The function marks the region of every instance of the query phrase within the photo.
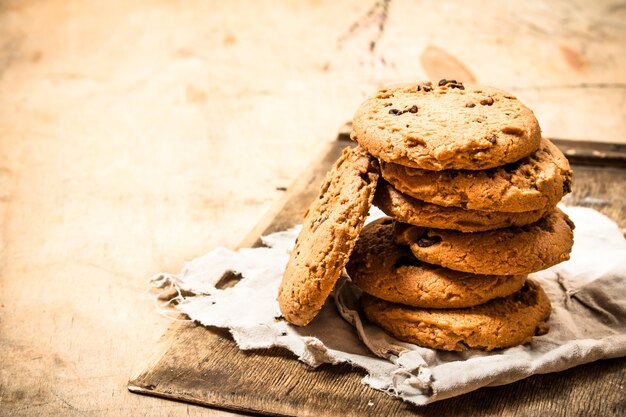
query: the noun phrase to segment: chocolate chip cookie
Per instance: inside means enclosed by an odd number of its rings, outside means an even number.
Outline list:
[[[499,275],[479,275],[460,272],[419,261],[408,249],[397,245],[393,241],[394,227],[392,218],[383,218],[364,226],[346,268],[352,282],[365,292],[384,300],[424,308],[459,308],[472,306],[484,303],[494,298],[507,296],[520,289],[526,280],[526,275],[503,276]]]
[[[497,348],[504,348],[529,342],[534,335],[546,334],[548,327],[547,320],[551,312],[550,301],[541,287],[532,280],[528,280],[520,290],[504,298],[495,299],[481,305],[462,309],[446,309],[442,310],[417,308],[388,302],[363,293],[361,304],[367,318],[380,326],[398,339],[430,348],[451,351],[461,351],[473,348],[490,351]]]
[[[465,86],[453,80],[441,80],[436,86],[430,83],[418,84],[405,84],[381,89],[361,105],[354,116],[352,138],[372,154],[384,161],[411,167],[433,170],[454,169],[481,170],[498,166],[516,161],[529,155],[539,147],[541,138],[540,127],[533,113],[511,94],[491,87]]]
[[[446,207],[437,205],[419,200],[402,193],[386,182],[380,180],[374,198],[374,204],[387,214],[404,223],[431,228],[442,228],[467,232],[485,231],[513,226],[521,226],[536,222],[543,216],[545,210],[537,210],[526,212],[518,212],[514,213],[508,212],[484,211],[465,209],[457,207]]]
[[[514,163],[482,171],[456,170],[434,171],[410,168],[397,164],[381,163],[381,175],[398,190],[415,198],[442,206],[454,206],[474,210],[512,212],[525,212],[537,210],[546,210],[554,206],[563,196],[571,191],[572,172],[567,160],[560,150],[547,139],[542,139],[540,148],[530,156]]]
[[[359,147],[345,149],[340,157],[327,175],[318,197],[309,208],[304,218],[302,228],[285,270],[277,299],[284,318],[291,323],[302,326],[306,325],[314,318],[328,296],[348,260],[371,205],[379,174],[376,160]]]
[[[409,246],[414,255],[422,261],[443,266],[451,269],[478,274],[494,274],[498,275],[517,274],[526,274],[544,269],[568,259],[573,243],[573,234],[574,224],[561,210],[555,209],[537,222],[529,225],[474,233],[465,233],[449,230],[424,228],[400,223],[396,223],[394,240],[398,244]]]

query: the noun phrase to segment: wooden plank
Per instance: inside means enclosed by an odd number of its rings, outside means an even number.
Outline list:
[[[618,388],[626,382],[626,360],[622,358],[596,362],[558,373],[531,377],[513,384],[494,388],[484,388],[475,392],[422,407],[415,407],[369,388],[359,382],[364,373],[347,365],[337,366],[326,365],[314,370],[295,360],[290,353],[280,349],[241,352],[225,330],[205,327],[192,323],[176,323],[164,335],[149,360],[130,378],[129,389],[133,392],[237,410],[250,411],[272,415],[298,416],[351,416],[374,415],[401,416],[416,415],[485,416],[526,415],[530,416],[582,414],[612,416],[620,415],[623,396]],[[626,227],[626,208],[622,197],[626,194],[626,170],[576,166],[574,191],[568,199],[569,204],[593,206],[618,221],[622,227]],[[250,245],[256,242],[261,231],[273,231],[289,227],[299,220],[302,211],[314,197],[323,175],[346,144],[344,140],[335,142],[308,172],[306,176],[289,189],[290,195],[281,207],[272,211],[273,221],[268,225],[266,220],[245,242]]]
[[[626,169],[626,144],[610,143],[586,141],[576,141],[552,138],[551,141],[561,149],[571,164],[622,168]]]

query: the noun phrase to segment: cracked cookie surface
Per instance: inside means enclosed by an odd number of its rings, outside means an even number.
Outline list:
[[[539,146],[541,138],[540,127],[533,113],[511,94],[491,87],[475,86],[466,86],[447,80],[442,80],[437,86],[429,83],[400,85],[380,89],[376,94],[368,98],[358,109],[353,119],[353,131],[351,137],[372,154],[384,161],[411,167],[433,170],[456,169],[481,170],[516,161],[534,152]]]
[[[455,271],[440,266],[428,264],[417,259],[407,248],[396,245],[393,241],[394,229],[392,218],[383,218],[366,225],[363,229],[346,268],[352,282],[365,292],[383,300],[424,308],[463,308],[481,304],[495,298],[507,296],[520,289],[526,280],[526,275],[503,276],[499,275],[479,275]]]
[[[380,208],[383,212],[401,222],[423,227],[449,229],[465,232],[476,232],[504,228],[512,226],[521,226],[536,222],[545,214],[545,210],[537,210],[526,212],[502,212],[471,210],[458,207],[445,207],[419,200],[402,193],[386,182],[379,180],[373,203]]]
[[[492,300],[484,304],[468,308],[439,310],[417,308],[388,302],[366,294],[361,297],[361,305],[367,318],[400,340],[430,348],[451,351],[462,351],[472,348],[490,350],[514,346],[529,342],[533,336],[547,333],[549,327],[546,322],[551,312],[550,301],[540,285],[529,279],[520,290],[506,297]]]
[[[290,323],[303,326],[309,323],[321,308],[332,289],[348,259],[362,228],[371,204],[379,175],[377,161],[361,148],[345,148],[343,153],[326,176],[318,197],[310,206],[303,221],[302,228],[285,270],[277,298],[283,316]]]
[[[530,225],[473,233],[466,233],[450,230],[424,228],[396,222],[394,241],[398,244],[408,246],[416,257],[423,261],[460,271],[481,274],[496,274],[500,275],[525,274],[542,270],[561,262],[568,260],[573,243],[573,233],[574,225],[564,212],[557,208],[538,221]]]
[[[540,148],[534,153],[518,162],[482,171],[456,170],[434,171],[410,168],[396,164],[381,162],[381,175],[398,190],[415,198],[442,206],[462,207],[473,210],[515,212],[526,212],[534,210],[545,210],[556,205],[564,195],[571,191],[572,172],[567,160],[560,150],[547,139],[542,139]]]

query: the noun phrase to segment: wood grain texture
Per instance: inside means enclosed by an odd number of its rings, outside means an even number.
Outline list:
[[[626,381],[626,359],[605,360],[555,374],[536,376],[502,387],[481,389],[475,392],[424,407],[415,407],[370,389],[360,382],[364,374],[347,366],[323,366],[314,370],[295,360],[290,353],[281,349],[275,349],[241,352],[226,331],[189,323],[174,325],[162,338],[154,355],[130,378],[129,389],[134,392],[238,410],[285,416],[349,416],[376,415],[397,416],[422,415],[463,416],[500,416],[589,415],[620,416],[625,399],[620,388]],[[574,191],[567,201],[571,204],[592,206],[618,221],[622,227],[626,227],[626,170],[575,166]],[[315,197],[323,177],[348,141],[339,140],[328,149],[325,157],[319,158],[314,167],[291,187],[289,196],[282,206],[270,213],[275,221],[258,229],[244,241],[250,244],[256,242],[259,235],[287,228],[300,221],[302,212]]]
[[[621,416],[624,404],[623,394],[619,388],[626,382],[626,361],[622,359],[606,360],[558,373],[536,376],[510,385],[482,389],[453,399],[445,400],[423,407],[416,407],[369,388],[360,382],[363,373],[345,364],[340,366],[324,365],[314,370],[295,360],[289,353],[278,348],[241,352],[226,330],[186,323],[173,326],[164,337],[164,341],[176,340],[176,344],[159,351],[143,372],[132,380],[129,387],[133,392],[271,415],[319,417],[404,416],[553,416],[557,417],[578,415]]]
[[[2,0],[0,8],[0,416],[228,415],[232,413],[127,393],[126,387],[130,370],[146,356],[170,322],[157,314],[150,300],[142,296],[148,277],[161,271],[178,272],[186,261],[221,245],[235,248],[313,159],[333,140],[337,126],[350,119],[362,99],[383,84],[428,78],[429,73],[420,60],[426,51],[430,71],[465,70],[479,82],[510,89],[535,111],[547,136],[626,143],[626,47],[625,6],[610,0],[574,2],[567,0],[516,2],[485,0],[421,2],[402,0],[388,2],[382,31],[382,2],[345,0],[276,1],[140,0]]]

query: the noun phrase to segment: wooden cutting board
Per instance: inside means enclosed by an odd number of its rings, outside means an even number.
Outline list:
[[[413,406],[370,388],[360,382],[365,372],[346,365],[335,366],[327,365],[312,369],[297,361],[290,352],[278,348],[254,351],[240,351],[226,330],[185,322],[175,322],[163,335],[149,358],[130,379],[128,387],[131,392],[151,395],[210,406],[270,415],[291,416],[354,416],[375,415],[396,416],[433,415],[452,416],[519,415],[532,416],[589,415],[618,416],[624,411],[624,385],[626,381],[626,359],[603,360],[558,373],[534,376],[513,384],[491,388],[484,388],[468,394],[422,407]],[[594,207],[616,220],[622,228],[626,227],[626,168],[624,147],[594,144],[596,152],[587,151],[584,144],[559,141],[559,146],[566,151],[574,165],[574,192],[565,200],[569,203]],[[261,235],[284,229],[300,222],[302,214],[317,192],[324,175],[345,146],[351,145],[343,133],[286,193],[285,197],[251,233],[240,246],[254,246]]]

